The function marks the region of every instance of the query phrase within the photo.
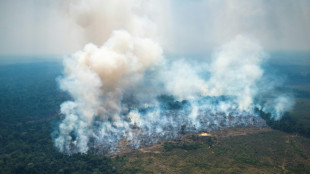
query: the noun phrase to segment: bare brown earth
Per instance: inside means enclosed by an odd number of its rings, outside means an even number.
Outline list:
[[[251,134],[255,134],[255,133],[272,131],[272,129],[270,128],[262,128],[251,127],[247,128],[230,128],[221,130],[213,131],[208,133],[206,132],[201,132],[197,134],[186,134],[182,136],[177,140],[174,140],[166,141],[172,143],[175,142],[182,140],[181,141],[192,143],[196,143],[191,139],[192,136],[199,137],[211,137],[216,139],[215,143],[217,143],[222,140],[226,138],[229,138],[237,136],[243,136]],[[163,146],[165,142],[165,141],[161,141],[157,144],[155,144],[147,147],[143,147],[137,150],[140,151],[138,152],[147,153],[160,153],[164,152],[164,150]],[[126,146],[126,141],[124,140],[120,142],[120,145],[123,149],[121,153],[118,153],[118,155],[129,153],[134,153],[136,150],[133,150],[127,147]]]

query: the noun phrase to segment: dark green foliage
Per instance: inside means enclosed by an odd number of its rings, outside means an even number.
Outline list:
[[[1,138],[0,159],[0,173],[71,173],[75,172],[80,173],[117,173],[116,169],[113,167],[113,163],[111,159],[102,155],[88,154],[81,154],[67,155],[59,153],[54,147],[51,137],[51,132],[52,128],[50,122],[39,122],[31,123],[25,123],[14,125],[1,125],[2,129],[4,127],[6,128],[1,130],[0,134]]]
[[[195,141],[197,141],[207,145],[210,147],[212,147],[215,142],[216,142],[216,138],[215,137],[211,137],[207,136],[208,137],[198,137],[198,140]],[[196,135],[195,137],[197,137]]]
[[[179,148],[179,146],[173,143],[166,142],[165,144],[164,142],[164,148],[166,151],[170,151],[176,148]]]
[[[172,142],[165,142],[163,145],[164,150],[166,151],[170,151],[176,149],[190,150],[194,150],[199,149],[203,144],[204,146],[206,145],[210,147],[216,142],[216,139],[213,137],[200,137],[196,135],[192,135],[192,136],[188,139],[192,141],[184,141],[180,140]]]
[[[59,111],[59,105],[65,100],[69,99],[68,95],[60,91],[57,84],[56,79],[61,73],[62,68],[60,63],[55,62],[51,63],[43,63],[23,64],[0,66],[0,116],[1,122],[12,123],[41,119],[50,119],[56,116]]]
[[[306,128],[302,123],[298,123],[297,119],[291,116],[289,112],[285,113],[281,120],[275,120],[271,118],[271,115],[272,114],[263,112],[264,111],[257,110],[262,118],[266,121],[267,125],[274,129],[280,130],[289,133],[297,133],[303,136],[310,137],[310,128]]]
[[[76,154],[69,156],[58,152],[54,147],[51,134],[57,124],[55,123],[59,110],[59,105],[65,100],[70,98],[58,89],[57,84],[55,79],[59,76],[62,68],[59,63],[36,63],[27,65],[8,65],[0,67],[0,146],[0,173],[16,173],[20,174],[27,173],[97,173],[117,173],[111,158],[93,154]]]
[[[185,134],[185,131],[186,125],[182,125],[181,128],[180,132],[181,134]]]
[[[178,149],[179,147],[179,149],[188,150],[194,150],[199,148],[199,144],[190,144],[184,143],[180,144],[176,143],[166,142],[165,144],[164,142],[164,147],[165,151],[170,151],[174,149]]]
[[[164,95],[160,95],[162,96],[157,97],[157,99],[160,103],[162,108],[169,110],[177,110],[181,109],[185,107],[187,107],[191,104],[186,100],[181,101],[181,102],[176,100],[173,96]]]

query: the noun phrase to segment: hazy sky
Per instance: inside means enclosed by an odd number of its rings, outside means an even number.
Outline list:
[[[256,38],[266,50],[310,50],[310,0],[304,0],[188,0],[165,0],[154,3],[151,9],[155,10],[150,16],[156,25],[160,38],[158,38],[162,44],[165,52],[177,54],[201,54],[214,49],[230,40],[237,35],[244,34]],[[91,42],[102,45],[112,30],[123,28],[122,22],[126,22],[126,9],[126,2],[122,7],[114,6],[110,8],[109,2],[96,0],[68,0],[64,1],[56,0],[0,0],[0,54],[5,55],[49,55],[54,54],[59,55],[71,53],[82,48],[86,43]]]

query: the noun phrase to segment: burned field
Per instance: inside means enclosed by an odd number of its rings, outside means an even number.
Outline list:
[[[214,132],[209,136],[199,136],[199,134],[185,135],[178,140],[170,141],[152,146],[147,148],[143,148],[137,151],[126,153],[113,157],[118,165],[121,166],[123,172],[128,171],[132,173],[159,173],[163,172],[172,173],[259,173],[307,173],[310,168],[309,161],[310,155],[309,150],[310,140],[295,134],[288,134],[268,128],[234,128]]]

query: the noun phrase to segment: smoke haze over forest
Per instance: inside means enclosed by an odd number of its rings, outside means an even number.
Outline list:
[[[133,148],[139,148],[142,142],[156,143],[160,139],[177,138],[180,127],[185,126],[188,131],[210,130],[245,125],[261,125],[257,109],[271,114],[272,119],[278,120],[293,107],[294,101],[291,95],[286,93],[273,95],[267,101],[263,98],[282,83],[282,79],[270,73],[263,68],[269,57],[267,50],[307,50],[307,45],[303,43],[308,37],[306,32],[294,32],[294,37],[290,38],[291,33],[282,33],[268,29],[273,21],[268,21],[271,13],[264,3],[257,1],[246,3],[242,1],[181,1],[177,3],[173,1],[142,1],[138,0],[116,1],[109,0],[103,1],[94,0],[88,1],[50,1],[38,4],[37,1],[27,4],[26,8],[35,9],[40,6],[41,13],[50,15],[48,22],[39,17],[31,18],[34,13],[28,14],[32,21],[24,23],[31,32],[23,36],[31,37],[32,44],[26,44],[28,53],[19,48],[21,54],[44,54],[55,54],[64,53],[70,50],[81,50],[64,57],[64,71],[58,82],[61,89],[71,95],[72,99],[63,103],[60,110],[64,118],[53,134],[56,146],[60,151],[69,153],[80,152],[87,152],[90,147],[104,147],[109,154],[120,150],[118,146],[123,139]],[[9,7],[23,6],[23,2],[4,2]],[[276,37],[266,37],[273,34],[277,33],[284,41],[274,44]],[[279,8],[274,12],[284,18],[283,8]],[[308,11],[303,9],[299,17],[307,17]],[[276,25],[285,28],[289,20]],[[197,59],[190,54],[207,55]],[[304,8],[302,0],[296,8]],[[302,21],[294,26],[308,25]],[[217,9],[223,9],[225,13],[219,13]],[[39,27],[35,22],[43,22]],[[297,38],[293,45],[291,40]],[[7,7],[6,14],[10,14]],[[39,29],[31,28],[33,25]],[[43,41],[44,36],[49,37]],[[8,38],[10,33],[5,33]],[[290,5],[288,0],[286,7]],[[190,11],[184,14],[184,10]]]
[[[1,29],[0,54],[5,55],[62,55],[64,68],[63,75],[57,78],[59,88],[70,95],[71,99],[61,104],[60,109],[63,119],[53,134],[55,145],[62,153],[87,152],[90,147],[105,147],[108,153],[120,152],[119,143],[124,139],[131,148],[138,148],[145,142],[155,143],[160,139],[177,138],[181,126],[186,126],[187,131],[215,130],[220,128],[263,124],[257,110],[270,113],[273,120],[280,120],[285,113],[294,107],[294,96],[288,92],[276,93],[272,92],[283,83],[284,79],[266,68],[272,58],[269,52],[309,51],[310,35],[310,3],[306,1],[240,1],[216,1],[210,0],[200,1],[128,0],[124,1],[118,0],[84,0],[48,1],[42,2],[34,0],[26,1],[1,1]]]
[[[0,0],[0,173],[206,173],[307,173],[310,168],[310,0]]]

